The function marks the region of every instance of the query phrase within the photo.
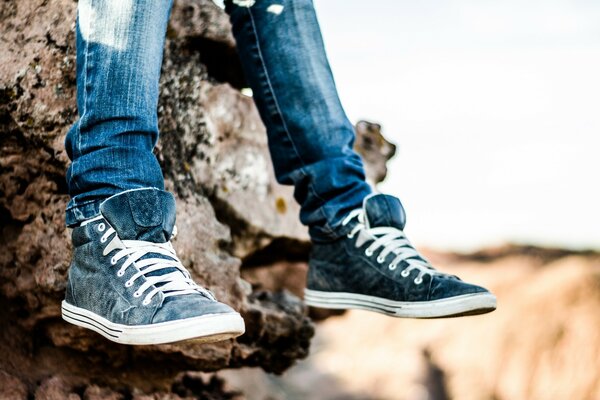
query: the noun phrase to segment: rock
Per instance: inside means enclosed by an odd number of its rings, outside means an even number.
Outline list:
[[[0,398],[8,400],[26,400],[28,397],[28,391],[26,385],[19,379],[3,371],[0,371]]]
[[[156,346],[130,347],[117,345],[92,332],[65,323],[59,316],[70,258],[70,233],[64,224],[64,211],[68,198],[64,175],[69,161],[64,149],[64,136],[76,118],[75,93],[75,2],[68,0],[33,0],[0,3],[0,53],[4,56],[0,72],[0,324],[4,327],[0,333],[0,379],[7,383],[8,393],[39,398],[133,398],[174,399],[204,396],[208,398],[238,398],[210,375],[180,377],[184,371],[215,371],[225,368],[255,366],[278,374],[307,354],[314,328],[298,295],[303,274],[296,274],[298,281],[272,285],[268,290],[249,283],[241,276],[241,269],[260,268],[277,271],[272,281],[280,281],[281,268],[271,268],[278,262],[305,263],[309,246],[306,228],[299,224],[291,188],[276,184],[267,148],[265,131],[252,100],[238,92],[245,85],[226,15],[209,1],[175,0],[165,48],[159,109],[161,140],[156,152],[164,172],[167,188],[176,194],[178,237],[173,241],[183,263],[192,273],[192,277],[242,313],[248,324],[248,333],[235,340],[201,346],[192,342]],[[361,146],[376,155],[378,147]]]
[[[386,162],[396,154],[396,146],[385,139],[381,132],[381,125],[366,121],[359,121],[356,125],[355,129],[357,134],[354,148],[361,156],[365,163],[365,167],[367,178],[373,185],[382,181],[385,177],[387,173]]]
[[[179,0],[174,2],[171,12],[168,37],[176,36],[196,40],[209,40],[220,44],[225,47],[230,47],[235,54],[235,40],[231,31],[231,27],[228,16],[217,6],[210,0]]]
[[[35,400],[81,400],[81,398],[78,394],[74,392],[72,387],[60,377],[56,376],[51,378],[44,380],[36,391],[35,394]]]
[[[128,398],[135,400],[193,400],[197,399],[210,400],[244,400],[244,396],[240,393],[230,389],[223,379],[212,374],[201,374],[192,372],[183,374],[175,379],[172,386],[172,391],[157,391],[150,393],[144,393],[137,389],[131,391],[126,388],[118,390],[93,384],[87,385],[74,385],[67,377],[58,375],[45,379],[37,389],[35,393],[35,399],[44,400],[122,400]],[[2,399],[17,399],[20,397],[2,397]]]
[[[83,396],[83,400],[122,400],[125,398],[123,394],[116,392],[111,389],[94,385],[89,385],[85,390]]]
[[[228,84],[215,85],[201,78],[203,73],[199,57],[174,58],[166,58],[162,82],[164,96],[160,106],[162,141],[160,145],[161,159],[168,177],[172,179],[179,193],[199,192],[209,196],[220,220],[232,227],[234,256],[244,257],[269,244],[274,238],[289,237],[299,241],[308,241],[307,230],[298,221],[299,208],[293,199],[291,187],[282,186],[276,183],[267,146],[266,133],[252,99],[241,95]],[[173,46],[169,51],[181,52],[186,50]],[[178,161],[179,165],[172,165],[169,160]],[[175,58],[182,63],[171,65]],[[180,74],[191,78],[182,80]]]

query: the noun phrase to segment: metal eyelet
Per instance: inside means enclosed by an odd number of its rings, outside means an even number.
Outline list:
[[[381,257],[381,256],[382,255],[378,256],[376,260],[377,260],[378,263],[383,263],[385,261],[385,257]]]
[[[107,241],[107,237],[103,236],[102,236],[100,240],[101,243],[105,243]]]
[[[424,280],[420,277],[417,277],[414,281],[415,284],[418,285],[422,283],[423,281]]]
[[[402,277],[408,277],[410,274],[410,272],[406,269],[402,271],[401,274]]]
[[[122,277],[124,275],[124,271],[120,270],[117,272],[117,276]]]
[[[104,231],[106,227],[104,223],[100,223],[98,226],[98,230],[99,232],[103,232]]]
[[[144,300],[142,303],[142,305],[147,306],[145,305],[149,305],[151,301]]]
[[[111,263],[112,265],[116,265],[117,263],[117,261],[115,257],[112,257],[111,259]]]
[[[367,248],[365,251],[365,255],[369,257],[373,255],[373,251],[372,250]]]
[[[140,294],[137,290],[136,292],[134,292],[133,296],[136,298],[141,296],[141,292]]]
[[[349,233],[345,236],[347,236],[347,238],[351,239],[355,236],[353,234]]]
[[[392,263],[389,265],[389,269],[391,270],[395,270],[397,268],[397,264]]]
[[[125,284],[125,287],[131,287],[133,284],[134,283],[128,280]]]

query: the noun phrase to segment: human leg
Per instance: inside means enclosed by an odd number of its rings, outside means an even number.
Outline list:
[[[326,56],[312,0],[233,0],[226,3],[244,70],[269,138],[269,144],[278,182],[295,185],[295,196],[301,207],[301,221],[308,226],[313,243],[310,259],[305,300],[310,305],[326,308],[359,308],[401,317],[427,318],[479,314],[492,311],[496,306],[496,298],[484,288],[464,282],[456,277],[439,272],[413,247],[404,234],[405,214],[399,199],[381,194],[374,195],[366,183],[360,158],[352,149],[354,131],[341,106]]]
[[[329,241],[341,236],[338,229],[345,214],[362,204],[362,199],[372,191],[365,179],[362,161],[352,148],[356,134],[341,105],[326,55],[317,19],[310,0],[260,1],[228,2],[225,6],[231,17],[232,25],[244,71],[262,119],[266,126],[271,154],[277,179],[281,183],[295,185],[295,198],[301,206],[300,220],[307,225],[313,241]]]
[[[170,240],[174,234],[175,218],[175,200],[172,194],[163,190],[163,179],[159,165],[152,151],[158,137],[157,116],[158,85],[166,26],[171,5],[170,1],[80,0],[78,6],[77,37],[77,69],[79,118],[68,134],[66,145],[72,163],[66,176],[72,198],[67,210],[67,225],[72,227],[73,255],[62,312],[63,320],[95,331],[110,340],[125,344],[157,344],[189,339],[200,341],[215,341],[234,337],[244,333],[244,324],[240,315],[228,306],[217,301],[209,291],[196,284],[177,256]]]
[[[73,225],[99,213],[99,203],[110,196],[125,190],[146,187],[164,188],[162,172],[152,151],[158,139],[157,109],[159,80],[165,35],[171,4],[170,0],[146,2],[107,0],[83,0],[78,3],[77,30],[77,99],[79,118],[67,134],[65,146],[68,154],[72,161],[67,172],[67,182],[71,200],[67,208],[67,225]]]

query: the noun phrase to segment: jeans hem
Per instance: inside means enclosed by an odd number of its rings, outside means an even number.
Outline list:
[[[309,235],[313,243],[326,243],[335,241],[346,235],[351,231],[352,227],[351,225],[342,225],[343,220],[347,214],[346,212],[339,220],[331,222],[327,222],[323,225],[315,225],[309,226]],[[363,207],[366,198],[375,194],[372,190],[368,190],[360,198],[361,200],[353,207],[349,207],[349,212],[354,209]],[[322,206],[320,210],[324,210]]]
[[[74,199],[70,200],[74,205],[69,206],[66,211],[66,227],[72,227],[76,226],[85,220],[98,216],[100,213],[100,205],[104,199],[98,199],[86,201],[80,204],[76,204]]]
[[[340,222],[336,228],[332,227],[331,225],[327,224],[323,226],[313,226],[309,227],[309,235],[313,243],[329,243],[337,240],[347,234],[351,230],[351,226],[343,226]]]
[[[72,227],[77,225],[83,221],[100,215],[100,207],[103,202],[117,195],[132,191],[152,189],[155,190],[164,191],[165,190],[150,186],[145,187],[135,188],[120,191],[111,195],[108,195],[103,198],[84,201],[80,203],[77,203],[76,197],[72,199],[66,210],[66,223],[67,227]]]

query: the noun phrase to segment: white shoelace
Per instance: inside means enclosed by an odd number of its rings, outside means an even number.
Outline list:
[[[391,270],[395,270],[400,262],[404,261],[409,265],[399,274],[403,277],[408,277],[413,269],[420,272],[414,280],[415,285],[421,284],[425,274],[434,275],[447,275],[434,269],[414,248],[407,238],[402,230],[394,227],[379,227],[367,228],[365,221],[365,215],[363,209],[355,209],[349,213],[343,221],[342,225],[347,225],[352,219],[357,218],[357,223],[347,235],[351,240],[358,233],[359,235],[356,240],[355,246],[360,247],[367,241],[372,240],[373,242],[365,249],[365,253],[368,257],[372,256],[375,251],[383,247],[377,258],[377,263],[384,263],[388,255],[393,252],[396,256],[387,267]]]
[[[126,258],[117,273],[120,278],[130,266],[134,265],[139,270],[125,282],[125,287],[131,287],[138,278],[144,276],[146,280],[132,295],[137,298],[141,296],[150,289],[143,300],[143,304],[148,305],[157,293],[161,292],[167,297],[195,293],[200,293],[212,300],[216,300],[213,294],[209,291],[196,284],[177,256],[171,242],[157,243],[139,240],[121,240],[116,233],[115,229],[102,222],[96,227],[99,232],[104,232],[100,239],[101,243],[106,243],[111,235],[115,234],[102,252],[105,257],[114,250],[119,250],[111,257],[111,265],[116,266],[122,258]],[[145,276],[150,272],[173,268],[177,270],[159,275]],[[148,254],[160,254],[170,258],[141,258]]]

